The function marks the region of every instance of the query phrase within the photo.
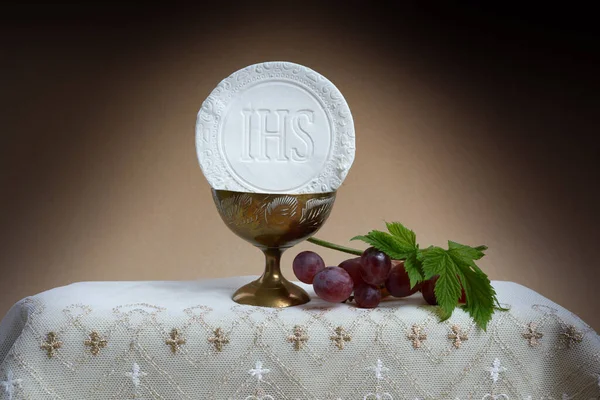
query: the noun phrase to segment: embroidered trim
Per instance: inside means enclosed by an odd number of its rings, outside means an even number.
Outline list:
[[[582,342],[583,338],[583,333],[579,331],[572,325],[568,325],[565,330],[565,331],[560,334],[563,341],[569,349],[573,344]]]
[[[270,395],[265,394],[264,390],[262,388],[258,387],[257,387],[252,395],[246,397],[244,400],[275,400],[275,398]]]
[[[295,351],[296,350],[297,351],[301,350],[309,339],[309,336],[304,333],[304,329],[300,326],[296,325],[293,330],[293,335],[289,335],[287,338],[287,342],[293,343]]]
[[[126,373],[126,376],[131,377],[132,383],[134,386],[134,397],[137,397],[138,393],[139,387],[141,384],[140,378],[149,375],[145,372],[141,371],[140,366],[136,363],[138,362],[134,362],[132,367],[132,371]]]
[[[57,350],[61,348],[63,343],[62,342],[57,340],[57,334],[54,332],[48,332],[46,341],[41,344],[40,348],[46,351],[49,358],[51,358],[56,354]]]
[[[180,336],[178,329],[174,328],[173,327],[170,334],[170,338],[165,341],[165,344],[169,345],[173,354],[176,354],[179,349],[180,351],[180,346],[186,343],[186,340]]]
[[[7,400],[13,400],[14,391],[15,387],[21,388],[22,379],[13,379],[13,373],[11,369],[9,369],[6,374],[6,381],[0,381],[0,387],[4,387],[4,393],[6,394]]]
[[[214,336],[207,339],[208,341],[214,345],[217,351],[222,352],[223,348],[224,345],[229,343],[230,342],[229,338],[225,335],[221,328],[219,327],[214,330]]]
[[[499,394],[495,395],[491,394],[485,394],[487,395],[483,396],[482,400],[492,399],[493,400],[498,400],[500,399],[509,400],[509,399],[508,395],[504,394]]]
[[[268,395],[258,395],[254,394],[256,395],[251,395],[245,398],[244,400],[275,400],[272,396]]]
[[[452,324],[451,329],[452,332],[448,334],[448,339],[452,339],[452,344],[455,348],[459,349],[464,341],[468,340],[468,334],[462,331],[462,329],[457,325],[453,325]]]
[[[256,361],[255,366],[255,368],[249,370],[248,372],[252,377],[256,377],[258,382],[264,381],[263,380],[263,375],[269,373],[270,369],[263,368],[263,366],[262,361]]]
[[[496,357],[492,363],[492,367],[490,367],[486,368],[486,371],[490,372],[490,377],[495,384],[500,379],[500,375],[501,373],[506,371],[507,370],[505,367],[501,366],[501,361],[497,358]]]
[[[537,324],[532,322],[530,322],[527,327],[527,331],[523,333],[522,334],[523,337],[528,340],[528,342],[531,347],[535,347],[539,345],[540,344],[539,339],[541,339],[544,335],[540,332],[537,331]]]
[[[89,338],[84,341],[84,346],[90,347],[91,354],[95,356],[99,354],[100,349],[107,346],[108,342],[95,331],[93,331],[89,334]]]
[[[335,345],[339,348],[337,349],[343,350],[344,348],[344,342],[351,341],[352,337],[348,334],[342,326],[338,326],[335,330],[335,335],[330,336],[330,340],[335,342]]]
[[[411,331],[407,336],[408,339],[412,341],[413,349],[417,349],[421,348],[422,342],[423,341],[427,339],[427,334],[421,331],[422,329],[420,326],[416,325],[412,325],[411,330]]]
[[[378,359],[375,366],[368,369],[375,371],[375,378],[377,379],[377,383],[375,388],[375,392],[367,393],[363,398],[363,400],[393,400],[393,396],[388,392],[384,392],[379,382],[384,379],[384,372],[388,372],[389,370],[388,368],[384,367],[382,361]]]
[[[376,364],[374,367],[370,367],[369,369],[374,371],[375,372],[375,376],[377,380],[383,380],[384,378],[383,374],[384,372],[388,372],[389,370],[388,368],[384,367],[382,361],[378,359]]]
[[[393,398],[391,394],[386,392],[384,393],[369,393],[363,397],[363,400],[393,400]]]

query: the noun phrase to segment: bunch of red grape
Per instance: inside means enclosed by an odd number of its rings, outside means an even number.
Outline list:
[[[356,305],[361,308],[374,308],[379,304],[382,298],[388,295],[396,297],[406,297],[420,291],[427,303],[433,305],[437,304],[434,291],[437,276],[421,283],[411,289],[409,277],[405,270],[403,261],[391,260],[389,256],[373,247],[364,251],[360,257],[348,259],[336,266],[326,267],[322,258],[313,251],[304,251],[298,254],[293,262],[293,270],[297,278],[302,282],[313,285],[315,293],[325,301],[337,303],[347,301],[353,294],[353,299]]]

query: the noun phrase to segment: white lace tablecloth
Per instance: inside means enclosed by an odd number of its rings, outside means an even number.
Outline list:
[[[0,399],[236,399],[261,400],[300,399],[371,399],[375,400],[422,399],[598,399],[600,393],[600,337],[578,317],[531,290],[512,282],[493,282],[501,302],[511,307],[509,312],[496,312],[487,332],[477,329],[461,309],[448,321],[439,323],[432,306],[427,306],[418,294],[408,299],[389,299],[373,310],[363,310],[347,304],[329,304],[315,297],[310,287],[304,285],[314,299],[307,305],[285,309],[272,309],[238,305],[230,300],[233,290],[255,277],[243,277],[195,282],[83,282],[53,289],[17,302],[0,324]]]

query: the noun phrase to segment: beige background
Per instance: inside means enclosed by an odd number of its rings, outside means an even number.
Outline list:
[[[492,279],[515,281],[533,289],[573,311],[598,330],[600,326],[597,256],[598,148],[592,139],[597,108],[589,98],[597,86],[596,71],[583,49],[566,40],[560,41],[530,31],[485,38],[480,26],[437,19],[419,11],[418,17],[398,10],[353,8],[330,8],[310,13],[310,18],[291,18],[295,10],[216,7],[168,14],[161,13],[64,11],[47,18],[42,12],[21,14],[3,24],[0,47],[2,133],[0,218],[0,316],[17,300],[53,287],[86,280],[185,280],[261,273],[261,253],[233,235],[220,220],[194,154],[195,115],[205,97],[222,78],[245,65],[268,60],[288,60],[309,66],[331,79],[345,95],[355,118],[357,145],[355,164],[340,191],[330,220],[316,236],[347,245],[351,236],[383,227],[383,220],[399,220],[416,231],[421,245],[444,245],[446,239],[491,248],[480,264]],[[298,251],[315,248],[305,242],[284,255],[284,272],[291,277],[291,261]],[[344,254],[318,249],[330,266],[341,262]],[[500,25],[486,24],[492,33]]]

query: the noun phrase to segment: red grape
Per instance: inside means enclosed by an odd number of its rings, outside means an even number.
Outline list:
[[[364,283],[363,283],[354,289],[354,300],[356,304],[359,308],[374,308],[380,303],[381,299],[381,293],[380,289],[374,286]]]
[[[397,297],[404,297],[409,296],[413,294],[419,290],[418,285],[415,286],[415,288],[411,289],[409,277],[405,270],[403,262],[393,262],[394,266],[392,267],[388,276],[385,282],[386,287],[392,296]]]
[[[437,305],[437,300],[434,293],[435,285],[440,275],[435,275],[430,279],[423,282],[421,288],[422,295],[428,304],[433,305]]]
[[[439,279],[439,275],[435,275],[430,279],[422,282],[421,289],[422,294],[427,303],[431,305],[437,305],[437,300],[435,296],[435,285],[438,279]],[[458,302],[461,303],[466,303],[466,294],[461,281],[461,296]]]
[[[352,277],[355,287],[364,282],[361,276],[360,270],[361,266],[360,257],[355,257],[357,258],[348,259],[344,261],[337,266],[344,269]]]
[[[379,289],[381,293],[381,297],[382,299],[386,297],[390,296],[390,294],[385,285],[381,285]]]
[[[319,272],[325,268],[325,264],[322,258],[317,253],[310,251],[303,251],[297,255],[293,261],[293,271],[296,277],[302,282],[309,284],[313,283],[314,276]]]
[[[376,286],[384,283],[391,269],[391,261],[389,256],[373,247],[371,247],[364,251],[361,257],[361,267],[360,271],[362,277],[365,282]]]
[[[343,269],[336,266],[327,267],[314,276],[313,287],[316,294],[322,299],[329,302],[339,303],[348,299],[352,293],[353,289],[353,282],[351,276]]]

